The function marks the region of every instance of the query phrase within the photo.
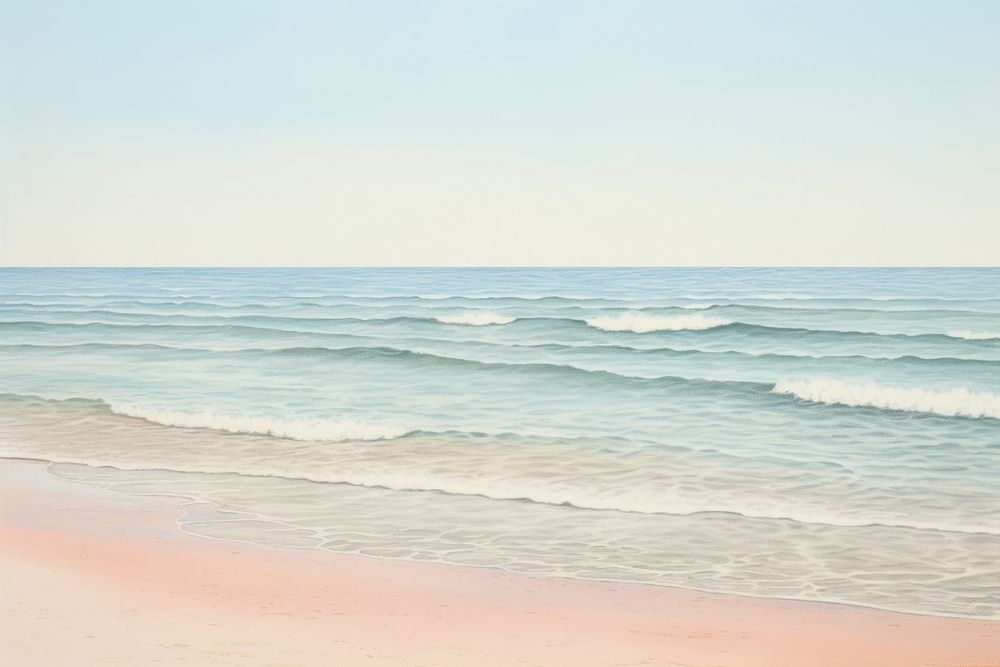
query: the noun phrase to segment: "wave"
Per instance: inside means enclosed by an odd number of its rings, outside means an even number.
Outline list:
[[[136,418],[161,425],[185,428],[201,428],[234,433],[271,436],[293,440],[310,441],[386,440],[404,436],[411,431],[396,426],[380,425],[354,420],[316,419],[294,420],[264,417],[226,415],[214,412],[191,413],[112,403],[108,404],[111,412],[118,415]]]
[[[224,318],[219,322],[163,323],[159,322],[131,323],[108,321],[0,320],[0,330],[38,331],[43,332],[56,329],[125,332],[225,333],[275,336],[319,336],[332,339],[384,339],[380,332],[353,333],[316,328],[296,328],[290,325],[298,324],[363,322],[376,325],[423,324],[439,321],[426,318],[398,316],[391,318],[332,318],[321,320],[314,319],[258,317]],[[784,327],[733,321],[711,327],[713,335],[727,333],[756,338],[797,341],[809,338],[849,343],[857,341],[873,342],[889,340],[945,345],[948,352],[962,348],[972,350],[994,350],[994,340],[1000,340],[1000,334],[971,334],[964,332],[910,334]],[[519,317],[510,322],[520,327],[556,331],[555,327],[591,327],[587,321],[571,318]],[[476,339],[423,338],[415,340],[455,343],[483,343]],[[903,353],[896,355],[874,355],[874,359],[913,356]],[[582,344],[548,343],[534,346],[555,345],[578,347]],[[526,345],[512,342],[501,346],[522,347]],[[650,317],[654,319],[673,320],[674,316]],[[835,355],[794,355],[793,356],[839,356]],[[638,350],[651,349],[644,347],[632,347]]]
[[[951,417],[958,416],[976,418],[986,417],[1000,419],[1000,394],[973,392],[963,388],[937,390],[929,389],[891,387],[870,383],[862,384],[824,378],[799,381],[781,381],[771,390],[775,393],[792,395],[807,401],[855,407],[873,407],[881,409],[934,414]]]
[[[572,376],[603,382],[636,383],[659,383],[669,387],[687,383],[702,383],[720,388],[727,385],[756,393],[772,389],[773,375],[720,377],[710,372],[706,377],[693,366],[685,370],[675,368],[673,374],[635,373],[633,368],[608,367],[586,354],[614,355],[611,359],[704,359],[715,366],[722,359],[737,365],[748,360],[800,365],[804,363],[863,364],[885,368],[940,369],[945,372],[976,373],[990,379],[997,371],[998,360],[907,355],[888,357],[855,354],[818,356],[801,354],[751,353],[734,350],[677,349],[669,347],[639,348],[622,345],[569,345],[553,343],[500,345],[482,341],[460,341],[467,347],[462,354],[418,346],[414,349],[376,345],[332,347],[322,345],[281,347],[219,347],[166,345],[149,343],[74,343],[51,345],[26,344],[0,345],[0,349],[42,350],[60,353],[78,350],[120,352],[143,351],[192,356],[213,355],[249,355],[256,358],[266,356],[336,361],[347,360],[396,363],[412,368],[462,368],[474,371]],[[527,351],[542,350],[565,358],[537,361],[478,357],[474,350],[481,349],[507,348]],[[416,339],[415,342],[454,343],[460,342]]]
[[[955,331],[950,331],[946,334],[950,337],[971,340],[987,340],[1000,339],[1000,332],[974,332],[966,330],[959,330]]]
[[[503,325],[511,323],[517,318],[506,316],[491,312],[468,312],[456,315],[442,316],[434,318],[441,323],[448,324],[478,326],[495,325]]]
[[[546,478],[504,475],[503,457],[508,463],[526,460],[515,450],[505,450],[509,439],[498,433],[488,437],[505,443],[504,450],[466,447],[459,438],[487,436],[468,431],[411,431],[415,445],[393,448],[391,462],[385,462],[381,447],[356,449],[348,447],[301,449],[279,441],[307,439],[282,433],[273,426],[308,425],[318,422],[260,419],[267,431],[247,429],[248,419],[211,414],[207,423],[204,415],[109,404],[100,399],[55,400],[29,396],[0,394],[0,398],[13,399],[32,410],[11,415],[16,428],[50,427],[62,421],[60,433],[73,428],[73,443],[53,449],[49,437],[8,438],[0,444],[0,457],[33,457],[49,461],[121,469],[263,477],[409,492],[425,492],[626,513],[684,515],[727,513],[753,519],[782,519],[803,523],[858,527],[878,525],[913,529],[1000,535],[997,523],[938,522],[925,517],[873,513],[863,507],[860,514],[830,504],[825,511],[784,502],[782,497],[745,498],[663,491],[655,476],[638,480],[620,477],[613,467],[599,474],[612,486],[597,490],[583,481],[599,472],[590,466],[561,468],[577,459],[548,459]],[[223,440],[209,441],[195,436],[199,446],[181,457],[175,454],[177,440],[172,436],[161,438],[156,432],[174,428],[207,430],[213,438],[226,438],[226,433],[277,438],[262,448],[231,447]],[[483,455],[499,464],[470,475],[467,464],[482,461]],[[70,409],[65,420],[54,412],[64,406]],[[135,416],[147,423],[130,425],[125,420]],[[521,436],[525,440],[537,445],[539,436]],[[103,445],[109,441],[118,443],[118,450]],[[80,419],[79,407],[87,410]],[[137,440],[143,447],[132,447]],[[32,441],[43,449],[32,448]]]
[[[668,316],[656,316],[635,312],[631,312],[613,316],[598,317],[585,320],[586,324],[592,327],[608,331],[628,331],[636,333],[645,333],[653,331],[674,330],[702,330],[732,324],[728,320],[699,313]]]
[[[752,521],[776,521],[837,528],[890,528],[917,531],[987,536],[1000,536],[1000,530],[985,525],[899,519],[895,517],[854,517],[833,512],[803,511],[799,506],[778,504],[749,506],[744,502],[690,503],[682,501],[667,504],[657,498],[641,499],[617,499],[577,490],[547,488],[542,484],[525,488],[506,482],[429,476],[388,474],[374,471],[358,475],[327,475],[308,472],[276,472],[263,467],[257,469],[226,464],[156,465],[103,458],[55,455],[50,455],[37,459],[56,464],[111,469],[124,472],[170,473],[267,479],[407,493],[421,493],[455,497],[476,498],[492,501],[526,503],[587,511],[628,514],[673,516],[726,515]],[[13,453],[0,450],[0,458],[22,458]]]
[[[520,363],[480,360],[388,347],[354,347],[338,348],[316,347],[293,347],[275,350],[257,349],[240,350],[236,353],[273,354],[306,358],[372,360],[389,361],[407,364],[412,367],[441,368],[462,368],[490,373],[539,375],[549,378],[561,376],[602,383],[614,382],[623,385],[637,386],[651,384],[663,386],[697,385],[702,387],[731,388],[735,391],[749,392],[753,391],[766,392],[772,386],[768,383],[737,380],[720,380],[686,377],[674,375],[650,376],[633,375],[609,370],[584,368],[570,364],[539,362]]]
[[[265,331],[283,333],[305,333],[348,336],[344,326],[361,325],[366,327],[409,328],[422,327],[429,331],[445,323],[477,326],[492,325],[508,325],[516,332],[527,331],[551,333],[579,328],[594,331],[643,334],[653,332],[682,336],[691,331],[700,331],[699,336],[732,336],[800,342],[807,341],[838,343],[867,342],[881,344],[893,341],[944,345],[946,351],[962,346],[970,350],[993,350],[1000,339],[978,334],[958,338],[955,334],[969,332],[933,333],[900,333],[755,324],[728,320],[702,312],[655,314],[636,311],[587,319],[547,316],[507,317],[486,310],[439,318],[404,315],[389,317],[304,317],[255,315],[193,316],[176,313],[169,315],[149,315],[146,322],[135,322],[127,314],[110,311],[63,312],[63,315],[88,317],[90,321],[59,321],[52,318],[56,313],[48,312],[45,319],[0,320],[0,328],[44,330],[48,327],[116,326],[125,331],[149,327],[203,328],[207,331],[245,327],[244,332]],[[365,335],[373,335],[366,328]]]

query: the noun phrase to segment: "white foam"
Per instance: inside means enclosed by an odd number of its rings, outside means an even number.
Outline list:
[[[975,332],[967,330],[958,330],[954,331],[950,331],[946,334],[950,337],[971,340],[981,340],[1000,339],[1000,332]]]
[[[120,415],[134,417],[163,425],[187,428],[202,428],[235,433],[266,435],[302,441],[335,441],[392,439],[403,435],[409,431],[400,427],[374,424],[353,420],[317,419],[293,420],[265,417],[227,415],[209,411],[194,413],[164,410],[139,406],[113,404],[110,411]]]
[[[1000,394],[972,392],[965,388],[945,389],[931,389],[888,387],[872,383],[857,384],[831,379],[811,379],[802,381],[779,381],[771,391],[777,393],[793,395],[805,400],[823,403],[860,407],[865,406],[883,409],[929,413],[947,416],[984,417],[1000,418]]]
[[[664,316],[649,315],[643,313],[629,312],[614,316],[609,316],[587,319],[586,323],[590,326],[607,331],[629,331],[637,333],[643,333],[662,330],[702,330],[730,324],[728,320],[699,313]]]
[[[475,326],[498,325],[504,325],[512,322],[517,318],[501,315],[493,312],[481,311],[472,311],[454,315],[437,317],[436,320],[445,324],[451,324]]]

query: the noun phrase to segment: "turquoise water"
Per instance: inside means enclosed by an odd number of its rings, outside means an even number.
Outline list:
[[[50,459],[53,473],[136,493],[173,493],[199,501],[181,524],[197,535],[502,568],[538,574],[636,581],[746,594],[827,600],[926,613],[1000,618],[1000,269],[379,269],[99,270],[5,269],[0,271],[0,455]]]

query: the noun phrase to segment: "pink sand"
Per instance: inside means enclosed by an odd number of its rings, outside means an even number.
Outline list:
[[[1000,666],[1000,622],[917,616],[829,604],[747,598],[660,587],[529,577],[492,570],[385,560],[307,550],[281,549],[196,538],[175,528],[181,501],[132,497],[51,478],[37,462],[1,461],[0,466],[0,661],[4,665],[184,664],[205,665],[493,665],[854,666]]]

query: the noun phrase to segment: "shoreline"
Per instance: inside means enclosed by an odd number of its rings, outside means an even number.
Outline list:
[[[21,664],[167,663],[292,665],[361,664],[384,665],[634,664],[718,666],[771,665],[963,665],[1000,667],[1000,621],[892,612],[845,604],[730,595],[653,585],[522,575],[499,569],[377,558],[319,550],[274,547],[195,536],[180,529],[176,521],[188,501],[173,497],[130,495],[57,478],[45,471],[45,461],[0,459],[0,591],[4,600],[0,630],[0,661]]]
[[[185,527],[189,523],[198,523],[198,521],[184,522],[185,506],[205,504],[211,506],[212,502],[181,494],[159,493],[133,493],[110,489],[99,483],[68,479],[47,471],[48,475],[58,481],[76,485],[83,485],[113,496],[124,496],[178,501],[178,512],[173,526],[185,535],[196,539],[282,550],[317,551],[336,555],[403,563],[425,564],[443,567],[492,571],[512,575],[516,577],[547,580],[552,579],[600,583],[623,587],[660,588],[728,597],[821,605],[930,618],[959,619],[1000,623],[1000,618],[986,618],[956,614],[924,612],[879,607],[855,602],[761,595],[728,591],[720,591],[680,585],[657,583],[637,580],[604,579],[593,577],[576,577],[568,575],[551,575],[513,570],[496,565],[472,564],[425,560],[337,551],[319,547],[284,545],[272,545],[262,542],[232,537],[220,537],[201,534]],[[40,464],[45,468],[58,462],[37,458],[0,456],[0,464],[5,461],[20,461]],[[248,514],[244,518],[254,519],[258,515]],[[71,465],[87,465],[79,462]]]

